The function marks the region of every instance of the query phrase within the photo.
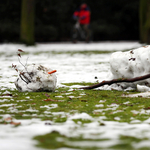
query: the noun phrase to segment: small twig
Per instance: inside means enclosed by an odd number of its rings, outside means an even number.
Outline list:
[[[25,82],[28,84],[28,82],[22,78],[21,74],[19,74],[20,78]]]
[[[30,57],[27,57],[25,66],[27,66],[27,62],[29,58]]]
[[[21,55],[22,54],[18,53],[18,57],[19,55],[18,59],[19,63],[24,67],[26,71],[29,75],[29,76],[32,81],[32,76],[30,74],[27,69],[27,62],[29,57],[27,57],[25,65],[21,62],[20,57],[21,59]],[[19,49],[17,50],[20,52],[25,52],[23,50]],[[28,80],[30,82],[31,82],[25,75],[24,78]]]
[[[21,62],[19,57],[18,56],[18,60],[21,65],[26,69],[26,66]]]
[[[22,76],[23,76],[25,80],[22,81],[26,81],[27,84],[31,82],[31,80],[29,80],[29,79],[25,74],[25,72],[22,73],[21,71],[19,75],[21,78],[22,79],[23,79]]]
[[[150,74],[149,74],[142,76],[128,79],[124,78],[110,80],[108,81],[103,81],[97,84],[90,86],[84,87],[79,88],[81,89],[92,89],[105,85],[110,85],[114,83],[127,82],[134,82],[147,79],[148,78],[150,78]]]

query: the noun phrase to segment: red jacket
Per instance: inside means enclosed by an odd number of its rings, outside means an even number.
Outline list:
[[[75,17],[73,18],[78,17],[79,19],[80,24],[89,24],[90,22],[90,10],[87,8],[83,9],[80,9],[74,12],[73,16]]]

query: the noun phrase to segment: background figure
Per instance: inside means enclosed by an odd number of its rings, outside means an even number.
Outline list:
[[[76,40],[78,40],[76,39],[80,36],[81,39],[87,41],[85,42],[89,42],[91,36],[90,23],[90,15],[91,13],[89,7],[88,8],[87,4],[83,3],[84,4],[81,4],[80,8],[79,8],[74,12],[73,17],[76,21],[77,19],[77,22],[75,26],[74,31],[73,39]]]

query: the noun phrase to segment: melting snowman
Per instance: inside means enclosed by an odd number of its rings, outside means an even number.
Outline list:
[[[55,74],[56,70],[53,70],[49,68],[47,68],[41,65],[32,64],[24,68],[24,70],[20,72],[16,81],[15,80],[15,85],[18,90],[22,92],[28,91],[31,92],[49,91],[51,92],[55,91],[56,86],[57,78]]]
[[[145,46],[135,49],[124,52],[116,52],[111,55],[110,62],[111,75],[111,79],[128,78],[132,78],[139,77],[145,75],[150,74],[150,46],[146,45],[148,46]],[[150,78],[147,79],[138,81],[139,82],[131,83],[125,83],[121,84],[124,85],[126,87],[130,86],[132,87],[137,86],[137,88],[138,88],[142,87],[142,91],[144,85],[147,91],[148,89],[150,92]],[[140,91],[141,91],[141,89],[137,89]]]
[[[47,91],[51,92],[55,91],[56,86],[57,78],[55,74],[56,70],[53,70],[50,68],[45,67],[41,65],[31,64],[33,65],[24,65],[20,62],[21,55],[20,53],[24,52],[24,51],[20,49],[19,48],[17,53],[19,62],[23,65],[24,68],[22,71],[19,70],[17,66],[12,64],[12,67],[19,73],[18,76],[17,80],[15,81],[15,85],[18,90],[18,91],[23,92],[27,91],[30,92],[34,92]]]

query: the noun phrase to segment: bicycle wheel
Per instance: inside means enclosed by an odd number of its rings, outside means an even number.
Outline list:
[[[71,35],[71,39],[73,43],[74,41],[74,43],[78,41],[79,39],[79,33],[77,29],[78,28],[73,28]]]

